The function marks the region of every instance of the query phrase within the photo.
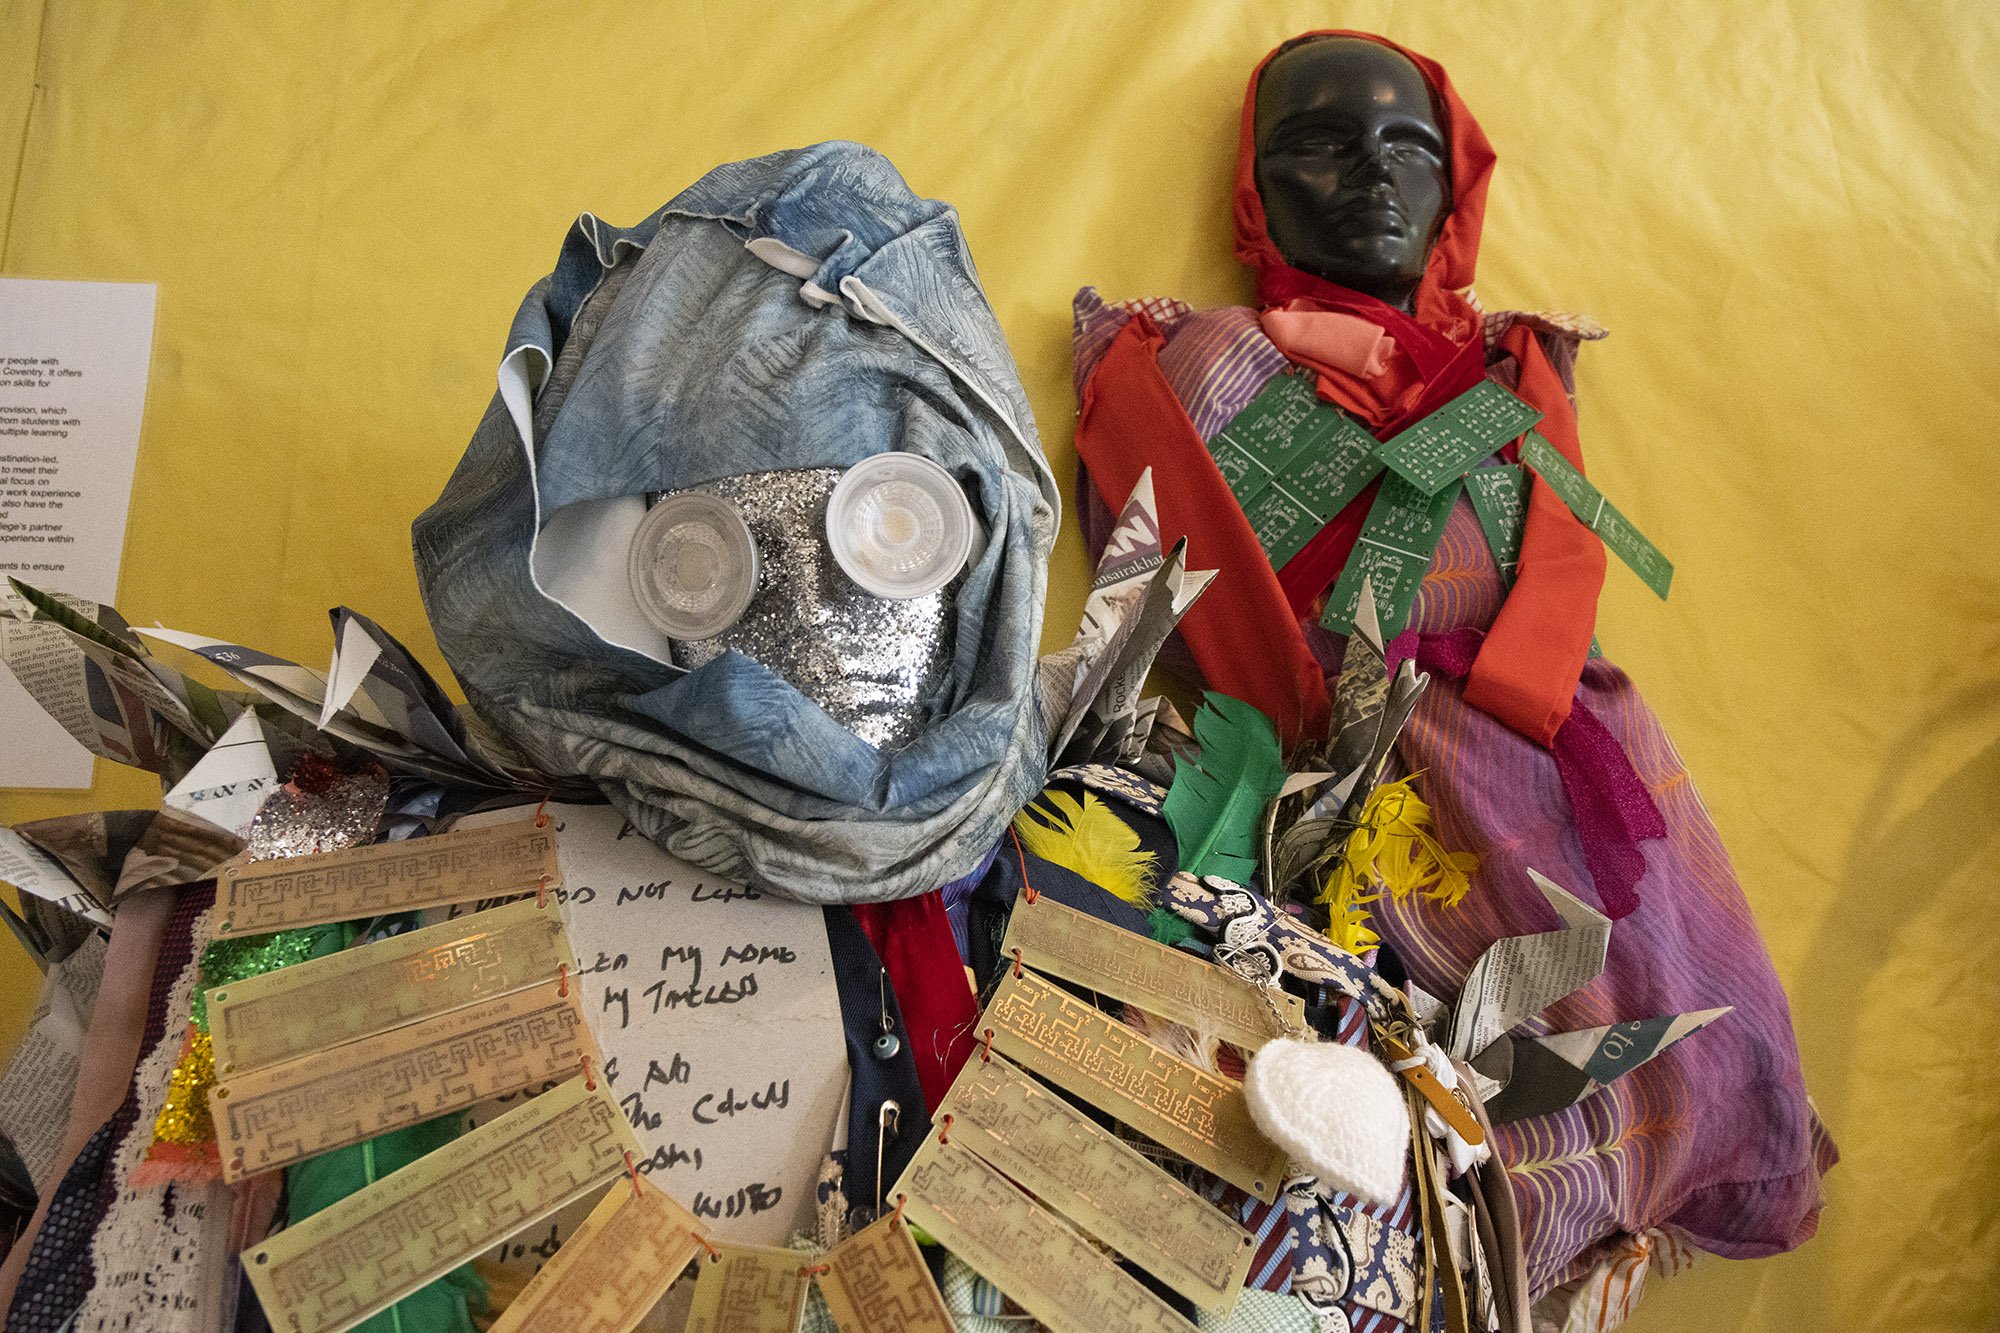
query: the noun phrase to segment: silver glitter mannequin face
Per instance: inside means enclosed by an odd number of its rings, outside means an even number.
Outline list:
[[[761,567],[759,585],[743,615],[721,633],[706,639],[672,641],[674,663],[693,670],[733,648],[781,676],[848,730],[882,750],[895,750],[911,742],[928,721],[928,705],[944,682],[953,654],[952,610],[957,580],[938,592],[905,600],[880,597],[857,585],[838,565],[826,537],[827,502],[844,471],[836,467],[745,474],[690,488],[732,501],[741,511],[757,546]]]

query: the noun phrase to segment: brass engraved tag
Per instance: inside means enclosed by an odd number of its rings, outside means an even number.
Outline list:
[[[490,1333],[627,1333],[638,1325],[703,1247],[698,1220],[648,1179],[640,1176],[637,1190],[616,1183],[578,1229],[531,1280],[493,1326]]]
[[[541,1095],[243,1253],[242,1261],[272,1326],[287,1333],[341,1333],[465,1261],[547,1216],[625,1169],[625,1153],[637,1146],[627,1121],[601,1080],[593,1093],[580,1076]]]
[[[955,1327],[907,1224],[889,1215],[846,1240],[827,1255],[824,1262],[830,1270],[819,1277],[819,1285],[841,1333],[954,1333]]]
[[[231,936],[371,917],[435,906],[521,895],[560,885],[554,826],[537,828],[532,818],[514,822],[413,840],[355,847],[332,853],[227,865],[219,872],[213,918],[216,934]]]
[[[477,1101],[578,1072],[584,1056],[599,1060],[570,986],[569,998],[558,995],[558,982],[552,981],[301,1059],[233,1074],[208,1093],[226,1180],[231,1182],[472,1105]]]
[[[895,1187],[906,1198],[905,1215],[1057,1333],[1189,1333],[1191,1326],[1170,1307],[1059,1218],[1034,1203],[992,1167],[952,1139],[943,1144],[929,1134]]]
[[[985,1012],[984,1024],[993,1030],[993,1049],[1116,1117],[1175,1152],[1267,1202],[1275,1200],[1287,1167],[1286,1154],[1257,1131],[1240,1086],[1191,1064],[1152,1044],[1136,1031],[1028,972],[1017,978],[1008,971]]]
[[[1019,947],[1024,965],[1113,997],[1159,1017],[1253,1051],[1286,1031],[1256,985],[1185,952],[1102,921],[1043,896],[1030,905],[1023,896],[1013,911],[1003,945],[1003,955]],[[1279,990],[1271,996],[1295,1031],[1304,1027],[1303,1001]]]
[[[808,1290],[807,1260],[800,1252],[779,1248],[719,1244],[719,1256],[701,1263],[685,1333],[791,1333],[798,1327]]]
[[[972,1151],[1053,1208],[1203,1308],[1225,1312],[1233,1306],[1256,1248],[1252,1234],[997,1054],[987,1061],[969,1060],[939,1108],[938,1121],[952,1114],[947,1141]]]
[[[552,979],[566,966],[573,979],[577,970],[554,899],[539,907],[529,899],[287,967],[209,991],[208,1001],[216,1070],[222,1075],[288,1060]]]

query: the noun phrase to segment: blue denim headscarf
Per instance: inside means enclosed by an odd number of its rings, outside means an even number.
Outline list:
[[[975,273],[952,208],[916,197],[884,157],[856,144],[835,142],[719,167],[638,226],[619,230],[584,214],[566,237],[555,271],[527,294],[510,332],[497,394],[442,495],[412,529],[419,581],[437,639],[476,712],[551,774],[589,777],[649,838],[687,861],[797,898],[825,902],[881,901],[923,893],[970,871],[1043,782],[1046,728],[1035,702],[1036,653],[1059,502],[1013,362]],[[924,730],[906,747],[886,755],[849,732],[773,671],[735,651],[689,672],[572,609],[581,594],[556,590],[534,550],[556,515],[643,511],[643,497],[751,472],[851,464],[892,449],[937,461],[964,483],[989,540],[956,592],[953,658]],[[604,577],[623,578],[622,565],[605,546]]]

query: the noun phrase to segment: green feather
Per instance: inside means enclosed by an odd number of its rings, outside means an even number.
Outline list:
[[[1166,909],[1156,907],[1150,910],[1148,917],[1150,933],[1155,941],[1172,946],[1179,944],[1194,935],[1194,929],[1190,923]]]
[[[463,1113],[425,1122],[309,1159],[286,1169],[289,1223],[295,1224],[454,1140],[460,1135]],[[441,1277],[356,1327],[356,1333],[475,1333],[467,1305],[483,1310],[486,1304],[486,1285],[468,1264]]]
[[[1163,809],[1177,840],[1180,869],[1197,875],[1214,874],[1245,885],[1255,877],[1258,833],[1264,808],[1282,787],[1287,775],[1273,723],[1256,708],[1226,695],[1209,692],[1194,720],[1193,731],[1201,749],[1198,765],[1177,757],[1175,776]]]

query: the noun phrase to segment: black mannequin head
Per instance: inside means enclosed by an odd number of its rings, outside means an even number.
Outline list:
[[[1452,200],[1448,145],[1423,76],[1408,59],[1388,47],[1358,38],[1334,37],[1306,41],[1279,54],[1265,68],[1258,86],[1254,127],[1257,179],[1271,241],[1291,266],[1407,310]]]

